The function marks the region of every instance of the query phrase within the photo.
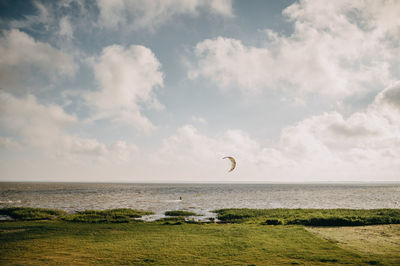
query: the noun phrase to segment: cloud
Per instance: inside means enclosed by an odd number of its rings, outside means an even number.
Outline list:
[[[133,158],[137,159],[137,155],[139,150],[137,146],[131,143],[129,143],[125,141],[120,140],[113,143],[109,146],[109,151],[114,159],[120,162],[128,162],[132,160],[132,158]]]
[[[400,110],[393,106],[391,102],[385,100],[387,94],[400,92],[400,85],[394,85],[381,92],[365,110],[354,113],[347,117],[335,112],[321,114],[301,121],[295,125],[284,128],[282,132],[278,146],[278,150],[287,158],[293,160],[301,168],[306,168],[307,172],[322,176],[337,177],[348,177],[351,181],[358,178],[386,180],[385,178],[396,180],[399,166],[400,144]]]
[[[91,158],[99,159],[104,163],[129,161],[138,149],[135,145],[122,141],[116,141],[108,145],[91,138],[82,137],[69,133],[69,130],[81,124],[77,117],[66,113],[60,106],[53,104],[46,105],[38,103],[35,96],[29,95],[23,98],[18,98],[6,92],[0,92],[0,128],[4,131],[14,136],[8,138],[0,136],[0,146],[4,148],[23,150],[34,148],[39,156],[43,155],[52,158],[62,158],[70,162],[79,162],[84,158]]]
[[[196,116],[191,116],[191,121],[196,124],[205,125],[207,124],[207,120],[202,117]]]
[[[95,139],[85,139],[74,137],[64,138],[66,149],[67,151],[76,154],[102,156],[106,153],[107,149],[106,145],[102,143],[101,143]]]
[[[31,0],[27,4],[28,8],[19,14],[21,15],[2,21],[2,28],[7,29],[17,29],[21,31],[27,32],[41,40],[45,40],[52,45],[74,57],[79,62],[85,55],[81,45],[82,45],[81,39],[75,37],[87,36],[100,29],[96,22],[99,13],[96,1],[76,0],[45,1],[41,0]]]
[[[136,158],[138,151],[137,145],[120,140],[119,140],[107,145],[93,138],[84,138],[76,136],[65,135],[62,141],[62,146],[55,155],[55,158],[60,158],[67,159],[70,163],[79,164],[87,161],[87,159],[95,159],[100,164],[109,164],[114,165],[129,162]]]
[[[52,40],[63,46],[66,37],[71,39],[76,31],[78,37],[79,34],[91,34],[96,30],[119,30],[126,33],[135,30],[148,30],[153,31],[157,29],[161,26],[179,17],[197,17],[203,13],[210,15],[219,16],[225,18],[230,18],[234,16],[232,4],[232,0],[153,0],[149,1],[145,0],[101,0],[95,1],[75,0],[49,1],[35,0],[31,2],[34,8],[34,12],[28,15],[23,15],[15,19],[1,21],[3,22],[3,28],[18,29],[35,32],[51,34],[54,38]]]
[[[195,179],[200,177],[202,181],[244,180],[251,181],[272,181],[276,182],[285,181],[325,181],[329,180],[342,181],[385,181],[389,180],[398,181],[398,173],[400,169],[400,110],[387,97],[400,92],[400,85],[395,85],[384,89],[365,110],[354,113],[346,117],[337,112],[331,112],[313,116],[283,129],[278,141],[265,144],[252,138],[245,132],[241,130],[227,130],[215,136],[209,136],[202,134],[192,125],[187,125],[179,128],[175,134],[164,140],[157,154],[158,165],[162,170],[171,167],[177,170],[172,178],[184,178],[189,176]],[[225,169],[221,158],[228,155],[234,156],[238,163],[237,169],[228,176],[224,173]]]
[[[77,118],[64,112],[62,108],[55,104],[43,105],[38,103],[35,96],[29,95],[24,98],[17,98],[6,92],[0,92],[0,118],[1,126],[13,133],[16,133],[24,139],[24,142],[30,145],[38,147],[51,145],[55,144],[63,133],[62,129],[69,127],[77,123]]]
[[[119,26],[128,27],[132,27],[135,29],[148,29],[153,30],[163,24],[175,17],[182,15],[197,16],[200,10],[206,10],[217,15],[228,17],[233,17],[232,3],[231,0],[221,0],[217,1],[205,0],[170,0],[166,1],[160,0],[149,1],[143,0],[134,0],[136,1],[123,0],[113,1],[103,0],[98,1],[98,6],[100,11],[99,20],[99,24],[106,28],[115,28]]]
[[[193,79],[201,78],[208,79],[221,89],[226,90],[237,87],[246,92],[257,92],[265,89],[272,90],[282,90],[300,96],[318,94],[328,97],[340,99],[365,91],[375,91],[379,88],[387,86],[397,78],[397,73],[392,73],[390,68],[399,63],[399,51],[396,44],[400,39],[400,24],[393,13],[400,12],[400,4],[395,1],[378,2],[374,1],[333,1],[327,4],[323,1],[308,1],[304,0],[289,6],[283,12],[294,25],[294,31],[291,35],[287,36],[265,29],[265,43],[259,47],[245,45],[242,41],[234,39],[221,37],[205,40],[197,44],[194,51],[198,61],[190,70],[188,76]]]
[[[393,108],[400,110],[400,85],[398,84],[387,88],[378,95],[376,102],[380,105],[385,106],[387,105]]]
[[[75,19],[72,25],[69,20],[71,16],[78,18],[84,22],[86,18],[82,15],[91,15],[87,9],[90,5],[86,5],[82,0],[64,0],[53,2],[35,0],[31,1],[33,6],[33,12],[28,15],[22,15],[17,18],[19,19],[13,19],[5,21],[5,25],[12,29],[28,29],[35,32],[39,31],[43,32],[58,33],[62,34],[73,32],[73,26],[80,22]]]
[[[49,30],[49,29],[54,21],[53,15],[54,11],[50,6],[43,3],[39,1],[32,1],[32,4],[35,9],[36,12],[34,14],[26,15],[21,19],[15,19],[5,22],[5,24],[7,23],[8,24],[10,28],[20,29],[21,28],[33,28],[39,26],[43,27],[44,30]]]
[[[186,178],[191,180],[212,181],[216,178],[220,181],[228,176],[223,176],[229,168],[228,162],[221,160],[225,156],[234,156],[240,163],[241,168],[244,169],[256,162],[256,157],[259,153],[260,148],[258,143],[253,140],[244,132],[240,130],[228,130],[212,137],[201,134],[193,125],[185,125],[178,129],[175,134],[163,140],[161,147],[151,156],[155,157],[151,159],[157,167],[152,167],[152,175],[168,179],[179,180]],[[229,177],[231,182],[239,178],[243,178],[243,171],[241,176],[235,173]],[[175,169],[170,174],[167,169]]]
[[[1,149],[12,150],[19,150],[21,147],[19,143],[11,138],[4,137],[0,137],[0,147]]]
[[[400,168],[400,111],[398,104],[394,104],[390,95],[396,95],[400,90],[400,86],[396,84],[383,90],[366,109],[352,114],[346,117],[336,111],[315,115],[283,129],[278,141],[274,142],[254,139],[243,130],[228,129],[213,136],[204,135],[192,125],[182,126],[172,135],[164,139],[156,151],[139,155],[137,146],[120,140],[107,145],[93,138],[88,138],[69,134],[68,129],[80,123],[76,118],[66,113],[57,105],[45,105],[38,103],[34,96],[17,98],[5,92],[0,93],[0,127],[10,134],[15,134],[16,138],[0,137],[0,143],[3,148],[24,149],[29,146],[49,154],[58,164],[81,165],[94,160],[101,169],[106,169],[110,174],[121,165],[123,171],[118,172],[118,177],[138,175],[142,178],[151,177],[161,180],[212,181],[267,181],[282,182],[305,181],[325,181],[329,180],[342,181],[398,181],[398,172]],[[238,163],[237,169],[228,175],[229,163],[222,160],[225,155],[235,156]],[[134,163],[134,167],[125,163]]]
[[[108,118],[115,122],[132,125],[147,132],[155,127],[141,112],[144,107],[160,109],[162,106],[158,101],[154,93],[155,88],[163,86],[163,75],[160,69],[161,65],[151,50],[143,46],[133,45],[127,48],[117,45],[113,45],[104,48],[101,56],[95,59],[93,66],[96,80],[100,86],[100,90],[85,94],[85,99],[94,111],[94,119],[99,119]]]
[[[193,79],[200,77],[208,78],[222,89],[228,89],[228,87],[236,85],[247,90],[258,90],[272,83],[277,82],[268,79],[269,66],[272,66],[272,59],[268,50],[244,46],[241,41],[227,38],[218,37],[216,40],[206,40],[196,45],[195,53],[199,60],[197,67],[189,73],[189,77]]]
[[[68,17],[66,16],[62,18],[59,23],[59,35],[64,36],[69,39],[72,39],[73,37],[73,28]]]
[[[8,31],[3,31],[3,35],[0,39],[0,86],[9,91],[14,91],[19,88],[30,88],[37,79],[38,74],[48,80],[53,80],[62,76],[72,76],[75,72],[77,67],[73,60],[70,56],[46,43],[36,41],[31,37],[25,33],[15,29]]]

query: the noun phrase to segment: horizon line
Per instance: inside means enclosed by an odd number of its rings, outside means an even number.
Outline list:
[[[173,181],[175,180],[163,181],[158,180],[154,181],[50,181],[46,180],[44,181],[30,180],[32,181],[24,180],[17,180],[19,181],[11,180],[0,180],[0,183],[62,183],[101,184],[400,184],[400,181],[315,181],[293,182],[285,182],[263,181],[207,181],[203,182],[195,181]]]

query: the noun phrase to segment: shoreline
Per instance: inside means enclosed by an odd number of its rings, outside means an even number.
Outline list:
[[[209,185],[236,185],[234,184],[243,185],[258,185],[256,184],[265,185],[326,185],[360,185],[364,184],[389,185],[400,185],[400,181],[339,181],[329,181],[295,182],[271,182],[249,181],[238,182],[230,181],[214,181],[216,182],[207,181],[209,182],[185,181],[186,182],[173,180],[169,181],[155,181],[151,182],[147,181],[139,182],[141,181],[128,182],[130,181],[112,182],[107,181],[103,182],[93,181],[94,182],[87,181],[83,182],[77,181],[54,181],[48,180],[36,181],[22,180],[18,181],[12,180],[2,180],[0,184],[5,183],[34,183],[42,184],[46,183],[53,184],[130,184],[149,185],[153,184],[158,185],[187,185]]]

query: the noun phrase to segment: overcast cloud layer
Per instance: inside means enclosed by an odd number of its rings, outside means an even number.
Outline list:
[[[155,1],[90,1],[80,0],[15,2],[10,0],[2,2],[0,48],[0,180],[17,181],[196,182],[300,182],[400,181],[400,37],[400,1],[317,1],[267,2],[187,0]],[[229,164],[223,156],[235,156],[238,169],[228,174]]]

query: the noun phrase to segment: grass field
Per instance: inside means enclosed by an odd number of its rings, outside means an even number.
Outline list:
[[[0,223],[0,265],[59,264],[68,264],[72,265],[87,264],[143,264],[166,265],[211,264],[243,265],[310,264],[382,264],[391,265],[400,263],[399,255],[364,253],[352,247],[343,248],[334,241],[325,239],[308,231],[302,226],[267,226],[248,224],[193,224],[165,225],[158,223],[94,224],[82,223],[73,223],[62,221],[33,221],[29,222],[6,222]]]
[[[340,264],[361,265],[400,265],[400,225],[388,225],[348,227],[306,227],[302,225],[269,225],[248,222],[219,224],[215,223],[188,223],[178,217],[169,221],[143,222],[132,219],[127,222],[115,222],[114,217],[121,217],[126,220],[127,214],[135,217],[144,213],[122,209],[118,211],[93,212],[89,211],[80,213],[96,218],[91,220],[84,219],[74,220],[65,219],[65,214],[59,212],[60,218],[46,217],[50,220],[33,220],[24,215],[29,221],[14,221],[0,222],[0,265],[40,265],[44,264],[75,265],[99,264],[114,265],[126,264],[141,265],[145,264],[160,265],[274,265],[294,265],[298,264],[309,265],[336,265]],[[106,222],[100,217],[110,217]],[[28,210],[36,217],[38,213]],[[18,210],[19,215],[24,211]]]

